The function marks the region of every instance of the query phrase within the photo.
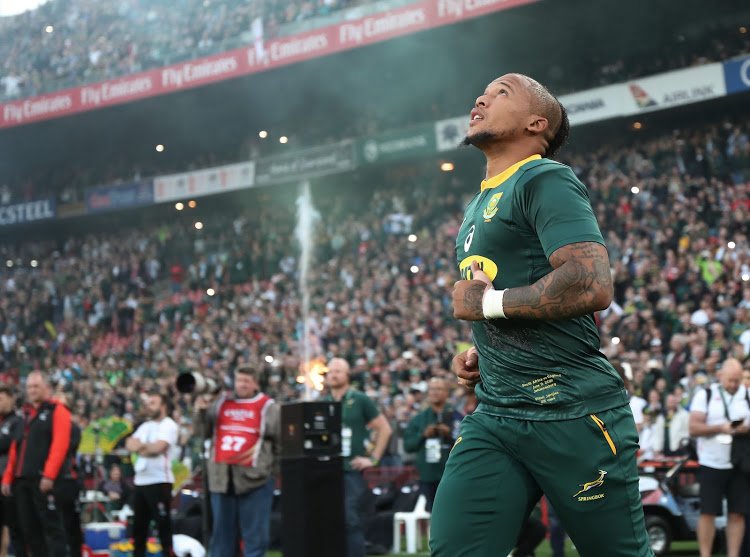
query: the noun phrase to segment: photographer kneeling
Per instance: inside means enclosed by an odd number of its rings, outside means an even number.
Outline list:
[[[726,530],[727,542],[727,557],[738,557],[744,534],[745,516],[750,510],[750,476],[732,465],[732,444],[737,435],[745,435],[749,432],[750,404],[746,388],[741,384],[742,368],[738,359],[727,359],[719,372],[720,383],[698,389],[692,401],[689,422],[689,435],[699,438],[697,451],[700,468],[699,472],[701,511],[697,534],[701,557],[710,557],[715,533],[715,517],[723,513],[722,499],[726,496],[728,508],[728,517]]]
[[[194,422],[196,433],[212,440],[211,456],[206,464],[213,517],[213,528],[210,545],[210,556],[215,557],[234,557],[236,548],[239,528],[244,547],[243,557],[265,557],[269,543],[269,527],[275,479],[279,463],[281,426],[280,421],[280,407],[271,398],[260,392],[255,371],[246,365],[235,370],[233,395],[223,394],[212,403],[200,394],[196,401]]]

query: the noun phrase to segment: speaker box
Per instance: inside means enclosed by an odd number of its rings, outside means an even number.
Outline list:
[[[287,457],[318,456],[338,456],[341,452],[341,402],[304,402],[284,404],[281,409],[282,415],[282,456]]]
[[[281,505],[282,517],[282,545],[284,557],[346,557],[346,540],[344,514],[343,458],[339,456],[334,457],[313,457],[283,458],[281,462],[282,482]]]

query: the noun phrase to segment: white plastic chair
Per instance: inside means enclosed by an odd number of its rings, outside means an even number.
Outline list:
[[[402,522],[405,528],[406,542],[406,552],[412,554],[422,550],[422,537],[419,531],[419,526],[422,521],[426,522],[427,526],[427,534],[429,539],[429,531],[430,527],[431,513],[426,510],[426,496],[420,495],[417,500],[414,510],[410,512],[397,512],[394,514],[393,531],[393,553],[401,553],[401,537],[400,526]]]

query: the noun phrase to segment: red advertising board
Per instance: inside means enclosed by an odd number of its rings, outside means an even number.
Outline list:
[[[398,8],[300,34],[269,41],[259,51],[254,45],[109,81],[64,90],[46,95],[0,104],[0,129],[59,117],[170,93],[247,75],[371,44],[530,3],[538,0],[425,0]]]

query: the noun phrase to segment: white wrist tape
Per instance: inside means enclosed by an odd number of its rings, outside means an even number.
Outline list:
[[[507,318],[504,312],[503,305],[503,300],[505,289],[501,290],[496,290],[493,289],[486,291],[483,297],[482,308],[485,319]]]

